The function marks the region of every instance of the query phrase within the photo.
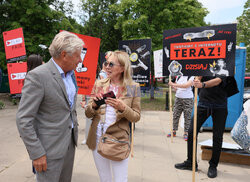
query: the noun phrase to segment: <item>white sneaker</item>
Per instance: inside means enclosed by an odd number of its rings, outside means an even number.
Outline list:
[[[87,144],[86,143],[86,140],[84,140],[80,143],[83,145]]]

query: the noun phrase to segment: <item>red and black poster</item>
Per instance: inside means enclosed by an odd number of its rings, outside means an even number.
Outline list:
[[[14,62],[20,60],[26,59],[26,54],[24,38],[23,34],[23,30],[22,28],[18,28],[18,29],[11,30],[9,31],[3,32],[3,37],[5,49],[6,57],[7,62]]]
[[[75,34],[81,39],[84,41],[84,47],[81,54],[82,63],[79,63],[77,67],[75,72],[78,89],[78,94],[89,95],[90,95],[95,82],[96,76],[96,72],[98,60],[100,44],[101,39],[89,36],[73,33]]]
[[[170,75],[173,76],[183,76],[181,75],[190,76],[212,76],[216,75],[229,76],[233,76],[235,68],[235,59],[236,37],[236,24],[227,24],[223,25],[211,26],[192,28],[187,28],[168,30],[164,31],[163,36],[163,75],[166,76]]]
[[[24,83],[25,75],[26,77],[27,67],[27,62],[23,62],[19,63],[7,63],[8,76],[9,80],[10,92],[12,94],[17,94],[21,93],[22,88]]]
[[[151,39],[140,39],[138,40],[128,40],[120,41],[119,44],[119,50],[123,50],[127,52],[129,54],[132,68],[133,69],[133,73],[132,77],[135,82],[140,83],[140,86],[145,89],[149,89],[150,87],[150,74],[151,66],[150,62],[151,56]]]

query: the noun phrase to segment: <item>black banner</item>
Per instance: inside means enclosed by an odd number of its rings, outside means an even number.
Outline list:
[[[129,54],[131,63],[133,69],[133,73],[132,77],[135,82],[140,83],[140,86],[145,89],[149,89],[150,87],[150,74],[151,66],[150,62],[151,56],[151,39],[140,39],[138,40],[130,40],[120,41],[119,44],[119,50],[123,50],[125,51]]]
[[[163,36],[163,75],[166,76],[170,75],[173,76],[183,75],[188,76],[215,76],[213,75],[234,76],[235,62],[236,34],[236,24],[226,24],[224,25],[211,26],[192,28],[188,28],[168,30],[164,31]]]

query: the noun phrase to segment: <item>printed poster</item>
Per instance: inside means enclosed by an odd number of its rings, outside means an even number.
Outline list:
[[[163,57],[162,53],[163,53],[162,49],[160,50],[158,50],[153,52],[154,60],[154,70],[155,78],[162,78],[163,76],[163,72],[162,74],[163,68]]]
[[[5,49],[6,58],[7,62],[14,62],[20,60],[26,59],[26,54],[24,38],[23,34],[23,30],[22,28],[18,28],[18,29],[11,30],[9,31],[3,32],[3,37]]]
[[[22,62],[20,63],[7,63],[8,76],[9,80],[10,92],[12,94],[17,94],[21,93],[22,88],[24,83],[24,81],[27,71],[27,62]]]
[[[140,86],[145,89],[149,89],[150,87],[150,76],[151,66],[150,62],[151,56],[151,39],[141,39],[137,40],[129,40],[119,41],[119,50],[123,50],[127,52],[129,54],[132,68],[133,69],[133,73],[132,77],[135,82],[140,83]]]
[[[90,95],[95,82],[96,76],[96,72],[98,60],[100,44],[101,39],[89,36],[73,33],[75,34],[84,41],[84,47],[82,50],[81,57],[83,61],[82,63],[79,63],[77,67],[75,72],[77,84],[79,88],[78,90],[78,94],[89,95]]]
[[[186,28],[169,30],[165,30],[163,34],[163,75],[166,76],[170,75],[173,76],[213,76],[217,75],[226,76],[233,76],[235,68],[235,59],[236,37],[236,24],[226,24],[224,25],[211,26],[192,28]]]

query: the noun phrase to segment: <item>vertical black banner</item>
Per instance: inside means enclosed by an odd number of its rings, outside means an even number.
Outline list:
[[[127,52],[129,54],[131,63],[133,69],[133,73],[132,77],[135,82],[140,83],[140,86],[145,89],[149,89],[150,87],[150,74],[151,66],[150,62],[151,56],[151,39],[140,39],[138,40],[128,40],[120,41],[119,44],[119,50],[123,50]]]
[[[179,29],[165,30],[163,34],[163,75],[166,76],[170,75],[173,76],[183,75],[188,76],[215,76],[213,75],[234,76],[235,62],[236,34],[236,24],[226,24],[224,25],[211,26],[192,28],[185,28]]]

